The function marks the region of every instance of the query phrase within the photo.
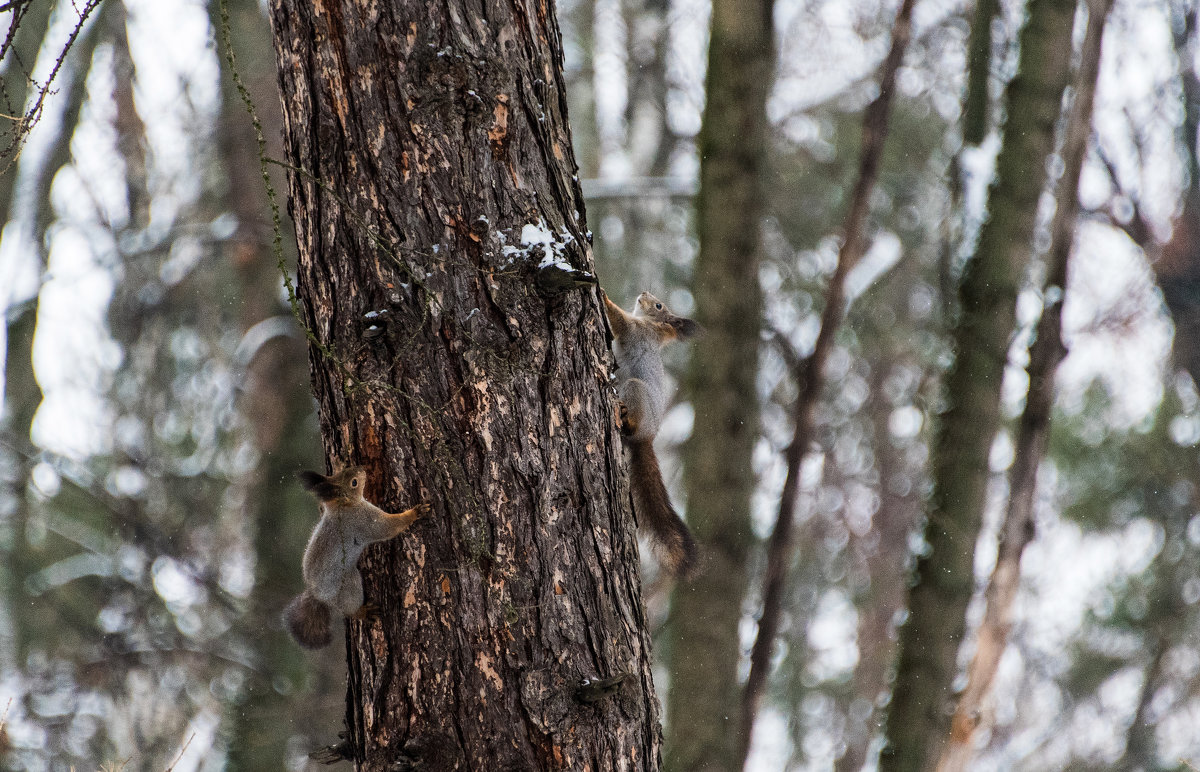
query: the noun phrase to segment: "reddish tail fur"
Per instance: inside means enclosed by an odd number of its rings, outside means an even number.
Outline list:
[[[330,608],[313,596],[307,590],[289,603],[283,614],[285,625],[295,640],[304,648],[313,649],[322,648],[330,644],[332,640]]]
[[[627,438],[625,443],[631,454],[630,465],[632,490],[636,512],[641,525],[649,528],[662,548],[664,563],[671,574],[679,578],[686,578],[692,574],[697,561],[697,546],[687,527],[673,507],[663,481],[660,468],[653,447],[652,440],[632,440]]]

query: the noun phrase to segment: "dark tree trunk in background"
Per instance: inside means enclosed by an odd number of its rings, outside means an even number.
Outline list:
[[[0,99],[4,113],[8,116],[19,116],[24,114],[26,104],[32,92],[29,69],[33,67],[45,35],[52,9],[52,3],[32,3],[19,15],[19,24],[13,35],[11,46],[3,64],[3,75],[4,89]],[[0,226],[6,225],[13,219],[15,202],[19,196],[16,186],[20,166],[17,157],[4,157],[0,163]],[[10,148],[6,146],[18,141],[16,134],[20,129],[17,124],[6,119],[0,147],[11,153],[17,149],[16,145]],[[9,24],[17,14],[14,10],[12,15],[5,19]]]
[[[1054,376],[1066,350],[1062,340],[1062,313],[1068,282],[1068,269],[1075,239],[1080,178],[1087,152],[1105,23],[1113,0],[1093,0],[1089,6],[1074,99],[1060,152],[1064,170],[1057,187],[1055,212],[1051,230],[1051,244],[1046,257],[1047,276],[1043,292],[1044,306],[1029,353],[1029,386],[1024,410],[1018,422],[1005,519],[1000,528],[996,563],[985,591],[986,609],[976,634],[975,650],[967,667],[967,682],[952,719],[948,742],[943,746],[938,772],[956,772],[967,769],[973,756],[977,729],[988,725],[985,707],[1008,640],[1020,582],[1020,557],[1035,535],[1034,510],[1038,471],[1047,447],[1055,392]]]
[[[22,308],[8,310],[5,356],[4,404],[0,421],[6,445],[4,453],[12,458],[10,478],[4,479],[15,506],[4,517],[13,543],[5,549],[1,580],[6,591],[5,614],[0,665],[23,667],[31,641],[31,634],[40,629],[39,618],[28,592],[25,581],[34,568],[27,537],[30,508],[27,490],[30,472],[34,464],[30,431],[34,416],[42,400],[43,395],[34,373],[32,358],[33,341],[36,324],[36,300],[31,300]]]
[[[942,241],[939,259],[939,287],[942,310],[947,319],[952,317],[955,306],[955,285],[954,278],[957,256],[963,240],[964,221],[967,217],[962,205],[966,174],[962,162],[964,153],[970,147],[978,147],[987,136],[993,111],[993,103],[990,97],[990,83],[992,75],[992,24],[999,12],[999,0],[977,0],[973,13],[967,52],[966,88],[964,92],[961,123],[962,143],[949,161],[947,186],[949,197],[947,212],[942,225]]]
[[[45,605],[33,602],[25,580],[40,566],[41,556],[27,538],[27,527],[32,513],[27,481],[37,459],[31,437],[32,422],[44,397],[33,368],[33,339],[35,335],[40,288],[34,287],[34,294],[28,299],[9,296],[4,321],[6,327],[4,404],[0,414],[0,430],[9,446],[1,452],[12,457],[10,473],[3,483],[10,486],[14,505],[4,518],[11,534],[0,573],[0,582],[5,588],[9,629],[2,631],[0,664],[14,664],[22,668],[33,642],[55,640],[60,618]],[[79,95],[97,40],[99,26],[123,24],[124,15],[119,5],[116,9],[104,8],[65,54],[69,64],[54,82],[55,98],[66,102],[58,131],[40,159],[29,165],[16,158],[0,159],[0,227],[29,228],[24,234],[35,253],[22,259],[32,259],[39,282],[45,270],[45,234],[55,211],[50,202],[50,187],[56,173],[70,161],[70,142],[83,100]],[[3,109],[7,115],[21,115],[34,92],[26,68],[32,68],[45,37],[52,9],[50,3],[31,3],[22,15],[5,63]],[[6,147],[11,140],[6,131],[3,143]],[[1,293],[13,292],[12,286],[5,286]]]
[[[933,450],[934,491],[925,532],[927,547],[917,566],[917,583],[910,594],[910,617],[901,630],[899,663],[888,721],[888,745],[880,760],[884,772],[906,772],[933,768],[948,734],[958,651],[964,634],[966,610],[974,588],[974,557],[989,476],[988,454],[1000,421],[1000,388],[1015,318],[1015,304],[1020,281],[1030,256],[1038,202],[1046,182],[1046,159],[1053,149],[1055,124],[1060,114],[1063,92],[1070,76],[1072,30],[1076,7],[1074,0],[1032,0],[1021,36],[1018,71],[1006,90],[1007,121],[988,202],[988,218],[982,228],[976,253],[968,263],[959,291],[959,318],[951,335],[955,359],[943,388],[948,410],[941,415]]]
[[[250,532],[255,556],[255,585],[241,620],[241,631],[255,653],[253,672],[239,701],[231,706],[227,764],[231,770],[258,770],[276,767],[289,753],[289,740],[298,734],[314,747],[328,730],[327,721],[343,704],[340,686],[345,668],[339,651],[328,649],[313,658],[297,657],[294,644],[281,626],[279,611],[303,586],[297,570],[309,533],[292,523],[297,514],[314,512],[312,498],[294,483],[295,471],[321,464],[317,431],[311,416],[313,407],[303,335],[281,298],[283,280],[272,246],[271,214],[263,183],[253,126],[230,71],[222,74],[222,109],[216,138],[228,185],[225,202],[238,221],[237,232],[224,246],[238,283],[242,361],[245,377],[238,406],[248,428],[258,461],[238,480],[237,493]],[[268,158],[282,158],[282,125],[269,23],[257,0],[228,0],[229,43],[236,55],[237,72],[253,102],[266,140]],[[222,55],[226,52],[220,14],[212,8]],[[230,69],[225,55],[220,60],[223,68]]]
[[[630,176],[657,179],[667,174],[671,156],[677,142],[668,119],[668,57],[670,42],[670,0],[623,0],[622,10],[627,36],[626,80],[628,93],[625,111],[625,130],[622,151],[627,160]],[[627,233],[622,251],[634,259],[622,259],[629,298],[647,290],[662,296],[670,279],[670,266],[675,259],[678,242],[664,233],[673,202],[662,197],[627,200],[619,209]],[[757,67],[752,58],[747,66]]]
[[[871,397],[866,407],[875,439],[875,460],[878,473],[880,505],[868,534],[854,538],[870,578],[865,597],[860,601],[856,639],[859,657],[852,678],[852,700],[860,709],[849,711],[850,730],[845,754],[836,760],[834,772],[860,772],[871,757],[882,713],[879,696],[887,693],[896,651],[896,617],[905,608],[909,553],[908,538],[921,513],[923,502],[917,482],[920,473],[913,462],[911,450],[893,436],[888,425],[895,407],[888,399],[884,381],[900,366],[913,366],[906,355],[912,328],[903,317],[900,324],[878,334],[883,341],[903,337],[903,343],[888,343],[871,368]],[[876,298],[886,308],[904,308],[904,297],[917,261],[910,260],[896,268],[884,293]]]
[[[662,177],[668,170],[668,165],[676,140],[668,120],[667,102],[669,86],[667,74],[670,39],[670,0],[626,0],[624,9],[628,40],[627,80],[629,93],[625,111],[626,131],[626,146],[634,173],[652,177]],[[761,68],[757,61],[761,56],[756,52],[748,64],[752,68]]]
[[[560,18],[568,21],[567,26],[573,33],[573,39],[578,51],[578,68],[567,74],[566,90],[575,109],[571,120],[574,143],[579,152],[576,160],[581,178],[593,178],[598,174],[600,161],[595,92],[596,77],[595,56],[595,0],[575,0],[569,10],[563,10]]]
[[[999,0],[977,0],[972,18],[968,50],[967,86],[964,101],[962,124],[963,142],[969,145],[980,146],[987,134],[992,102],[989,96],[989,84],[991,72],[992,44],[992,25],[1000,10]]]
[[[770,675],[775,643],[782,621],[785,592],[793,559],[793,535],[802,464],[814,436],[814,415],[824,387],[824,369],[846,310],[845,282],[850,270],[864,255],[869,244],[867,219],[880,170],[898,72],[911,36],[911,20],[915,0],[903,0],[897,10],[890,48],[879,69],[879,92],[864,111],[856,179],[843,222],[837,263],[826,287],[820,329],[809,355],[793,365],[798,394],[790,408],[794,434],[783,455],[786,469],[776,520],[767,544],[760,615],[756,635],[750,654],[750,667],[741,702],[741,754],[747,759],[760,706]]]
[[[1150,630],[1145,645],[1146,665],[1133,719],[1126,730],[1124,751],[1121,757],[1111,768],[1123,772],[1135,772],[1143,770],[1160,768],[1155,735],[1157,726],[1150,718],[1153,708],[1152,703],[1162,684],[1165,656],[1170,643],[1160,631]],[[1187,610],[1178,607],[1176,620],[1187,619]],[[1165,583],[1160,580],[1153,589],[1157,590]]]
[[[747,583],[747,558],[753,539],[749,504],[757,482],[750,460],[759,435],[759,404],[755,393],[763,299],[758,276],[761,224],[764,208],[761,180],[769,131],[765,108],[774,72],[773,0],[715,0],[713,8],[706,89],[707,100],[699,142],[701,165],[696,217],[700,245],[693,281],[698,319],[707,332],[694,345],[686,387],[695,411],[694,430],[684,450],[688,521],[701,548],[701,572],[693,582],[680,582],[673,594],[667,632],[667,670],[669,674],[667,768],[684,772],[741,768],[736,706],[740,695],[737,670],[740,653],[738,630]]]
[[[1200,157],[1197,152],[1197,141],[1200,128],[1200,80],[1192,59],[1190,43],[1196,36],[1199,10],[1193,4],[1186,14],[1184,24],[1174,30],[1174,46],[1181,61],[1180,73],[1184,102],[1184,118],[1181,132],[1188,165],[1190,183],[1184,195],[1182,211],[1174,223],[1170,240],[1164,245],[1157,260],[1152,265],[1166,305],[1175,328],[1173,351],[1176,364],[1186,370],[1200,387]],[[1144,232],[1153,232],[1147,227]]]
[[[5,547],[3,564],[0,568],[0,583],[5,589],[6,620],[0,632],[4,653],[0,655],[0,666],[23,665],[29,640],[40,626],[38,616],[27,611],[32,607],[24,583],[33,563],[26,537],[26,527],[30,514],[26,488],[33,461],[30,433],[34,416],[43,396],[33,369],[32,352],[38,305],[37,292],[30,299],[12,297],[13,288],[9,285],[2,290],[9,305],[5,310],[5,383],[3,408],[0,412],[0,427],[9,446],[2,451],[11,458],[11,468],[3,482],[10,490],[14,506],[5,516],[5,525],[11,532],[11,544]],[[22,115],[32,91],[26,68],[32,67],[46,32],[52,7],[50,3],[34,3],[25,10],[15,31],[3,73],[3,111],[10,116]],[[20,166],[17,158],[0,158],[0,229],[9,224],[17,225]],[[44,270],[44,256],[41,252],[41,240],[35,232],[31,237],[37,248],[38,273]],[[6,146],[15,139],[9,133],[17,129],[6,127],[2,144]],[[57,141],[56,146],[67,146],[68,138]]]
[[[544,248],[521,245],[552,238],[551,255],[588,270],[590,259],[561,83],[562,52],[553,5],[523,3],[273,1],[272,8],[283,100],[292,210],[299,244],[299,282],[307,323],[319,344],[311,348],[313,380],[327,455],[334,464],[358,463],[368,468],[367,498],[392,511],[427,500],[434,512],[398,539],[369,549],[361,560],[367,599],[381,609],[379,620],[348,624],[348,726],[360,769],[381,770],[418,762],[432,769],[655,769],[660,742],[632,521],[600,306],[592,289],[552,295],[535,281]],[[575,695],[582,680],[630,674],[616,693],[587,704]]]

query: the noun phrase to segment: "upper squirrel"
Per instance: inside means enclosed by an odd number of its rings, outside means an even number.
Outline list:
[[[625,312],[601,291],[608,319],[616,340],[614,351],[618,367],[618,390],[622,405],[622,429],[630,455],[631,485],[636,511],[641,522],[649,527],[665,550],[664,561],[672,574],[681,577],[689,575],[695,566],[697,550],[693,537],[673,507],[663,481],[653,444],[668,405],[667,382],[660,348],[674,340],[690,338],[700,331],[698,323],[672,313],[662,302],[648,292],[639,294],[632,314]]]
[[[310,538],[303,557],[302,571],[306,590],[289,603],[284,612],[285,625],[300,645],[312,649],[323,647],[331,643],[330,609],[335,608],[345,616],[360,619],[370,616],[374,609],[365,604],[361,576],[356,564],[367,544],[392,539],[429,511],[429,505],[424,503],[398,514],[389,514],[363,499],[363,492],[366,482],[366,473],[361,467],[351,466],[329,477],[310,471],[300,472],[298,476],[303,486],[320,500],[321,518]]]

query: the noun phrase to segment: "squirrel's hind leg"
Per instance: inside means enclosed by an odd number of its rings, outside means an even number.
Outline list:
[[[344,576],[335,599],[335,604],[340,613],[344,616],[358,618],[364,607],[364,595],[361,574],[357,568],[353,568]]]
[[[339,609],[347,618],[362,621],[368,621],[378,619],[380,615],[377,605],[364,602],[364,594],[362,586],[361,573],[356,569],[347,574],[340,589],[337,600]]]
[[[653,413],[652,398],[648,385],[640,379],[630,378],[621,386],[621,430],[624,435],[632,439],[653,439],[658,429]]]

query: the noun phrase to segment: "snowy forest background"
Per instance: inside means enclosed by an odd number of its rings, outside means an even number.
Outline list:
[[[182,0],[31,1],[5,4],[0,23],[12,23],[1,66],[0,301],[5,321],[4,408],[0,428],[0,763],[10,769],[230,769],[307,768],[306,753],[335,739],[345,699],[343,650],[304,654],[280,630],[277,613],[299,584],[299,558],[316,512],[291,475],[322,464],[304,340],[287,303],[254,130],[229,68],[218,5]],[[972,769],[1194,769],[1200,765],[1200,392],[1200,179],[1195,175],[1200,104],[1198,9],[1183,0],[1117,0],[1108,14],[1064,315],[1065,358],[1058,370],[1048,449],[1038,471],[1034,539],[1024,554],[1014,622],[976,743]],[[801,484],[780,631],[747,769],[876,769],[910,576],[925,545],[919,530],[933,484],[930,452],[949,363],[957,284],[984,220],[1026,3],[917,1],[867,229],[870,247],[846,278],[846,318],[830,353]],[[889,44],[898,3],[776,0],[759,283],[764,294],[759,369],[753,379],[762,427],[753,449],[753,533],[740,586],[740,678],[745,679],[760,606],[765,547],[778,510],[797,389],[795,361],[813,350],[858,161],[860,128]],[[695,313],[692,277],[710,8],[707,0],[562,0],[570,118],[601,283],[618,303],[650,289],[683,314]],[[1034,330],[1047,299],[1041,289],[1055,206],[1047,187],[1017,304],[1002,391],[1003,426],[991,445],[989,482],[966,622],[976,628],[994,564]],[[253,0],[226,0],[236,68],[262,122],[267,158],[281,158],[275,58],[265,11]],[[658,441],[668,482],[681,506],[692,417],[686,346],[667,357],[682,387]],[[668,706],[685,673],[672,667],[671,584],[645,565],[660,700]],[[971,26],[982,13],[990,33],[981,142],[963,141]],[[667,760],[696,724],[680,719],[666,727]],[[1052,182],[1065,165],[1054,155],[1045,164]],[[295,260],[284,218],[284,260]]]

